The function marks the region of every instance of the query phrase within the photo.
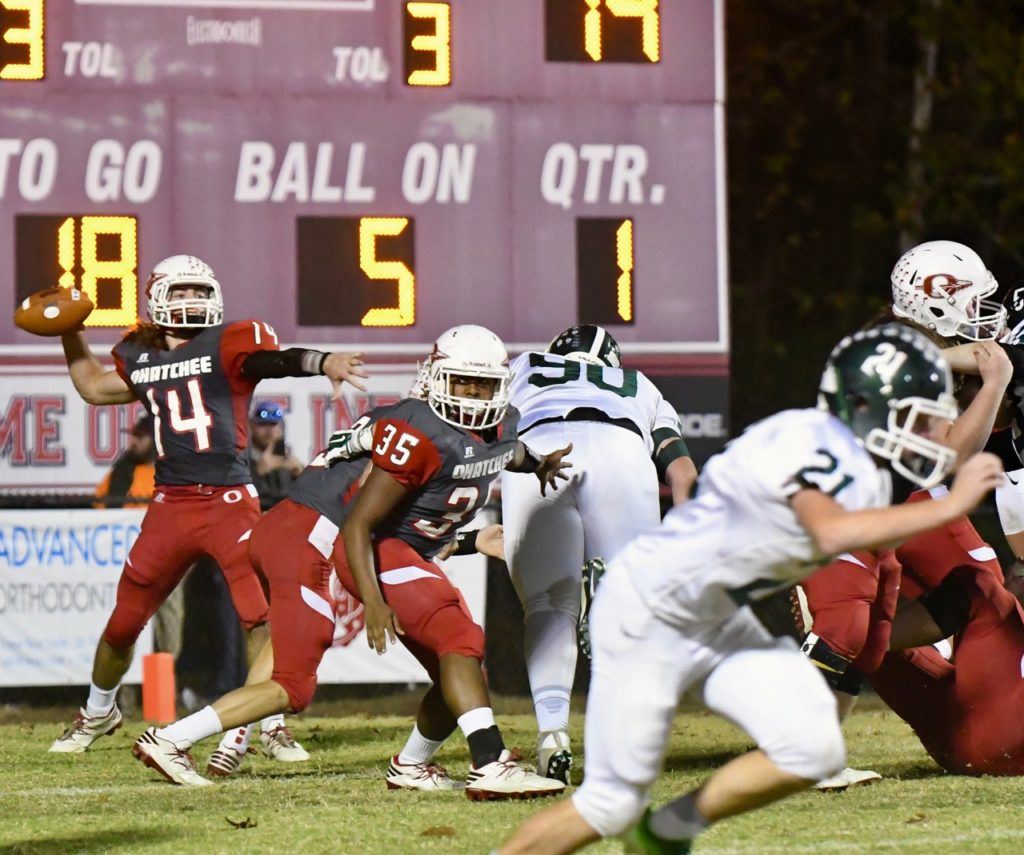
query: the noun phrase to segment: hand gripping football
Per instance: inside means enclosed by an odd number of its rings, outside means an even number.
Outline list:
[[[45,336],[59,336],[80,326],[92,311],[95,306],[84,293],[77,289],[62,287],[54,287],[33,294],[23,300],[14,313],[14,322],[20,328],[36,335]]]

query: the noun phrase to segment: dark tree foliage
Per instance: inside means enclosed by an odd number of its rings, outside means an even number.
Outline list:
[[[728,136],[732,321],[732,433],[781,408],[812,404],[823,361],[834,342],[872,317],[890,298],[888,274],[907,242],[944,238],[962,241],[977,250],[1005,289],[1024,280],[1024,1],[1001,0],[730,0],[727,12]],[[921,75],[929,44],[935,49],[934,73],[924,90],[931,94],[931,111],[914,147],[911,143],[914,111],[921,101],[921,87],[915,97],[915,75]]]

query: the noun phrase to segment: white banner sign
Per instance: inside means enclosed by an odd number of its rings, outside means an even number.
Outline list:
[[[11,686],[89,684],[97,643],[115,604],[117,583],[126,557],[139,532],[143,512],[136,510],[58,510],[50,511],[0,511],[0,685]],[[123,682],[141,683],[141,657],[152,650],[151,632],[147,626],[138,640],[134,661]]]
[[[91,493],[128,444],[125,431],[145,412],[141,403],[118,406],[87,406],[74,389],[63,362],[47,358],[36,364],[0,361],[0,492],[22,491],[43,492],[58,490]],[[260,382],[252,402],[272,401],[281,406],[285,413],[286,441],[297,458],[306,462],[322,450],[331,431],[347,426],[372,406],[394,402],[406,395],[415,377],[415,364],[372,364],[367,394],[346,385],[341,401],[332,401],[330,383],[322,377],[280,379]]]

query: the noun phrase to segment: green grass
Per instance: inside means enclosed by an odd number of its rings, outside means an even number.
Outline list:
[[[400,747],[411,721],[403,715],[351,714],[351,703],[326,716],[322,705],[315,715],[294,720],[294,731],[314,756],[310,763],[286,765],[253,756],[241,777],[201,791],[168,786],[130,757],[131,741],[143,728],[136,720],[83,756],[49,755],[44,750],[61,728],[56,712],[28,717],[15,710],[0,714],[0,761],[4,775],[0,791],[0,853],[130,852],[268,853],[354,855],[418,852],[485,853],[545,802],[477,804],[456,793],[434,796],[386,790],[381,776],[388,756]],[[909,729],[889,712],[871,709],[854,713],[846,728],[852,764],[875,769],[886,776],[883,783],[840,794],[805,793],[760,811],[725,822],[702,837],[697,852],[828,852],[1013,853],[1024,851],[1024,779],[974,779],[944,775],[926,755]],[[718,764],[749,746],[745,736],[722,720],[698,711],[687,711],[677,718],[663,775],[654,792],[659,803],[691,787]],[[510,745],[532,746],[534,723],[522,702],[499,704],[499,722]],[[468,758],[461,739],[454,736],[439,758],[453,773],[464,774]],[[409,709],[409,698],[373,700],[369,709]],[[590,851],[620,852],[619,845],[608,841]],[[211,741],[195,753],[201,765],[214,746]],[[235,828],[230,823],[249,819],[253,827]],[[580,740],[581,719],[576,718],[574,739]]]

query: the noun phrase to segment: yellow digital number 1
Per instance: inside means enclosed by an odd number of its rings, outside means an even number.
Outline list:
[[[637,18],[641,19],[642,37],[642,51],[650,62],[660,62],[660,14],[658,8],[658,0],[583,0],[588,9],[584,17],[584,45],[586,53],[595,63],[604,59],[603,44],[603,29],[600,7],[603,1],[611,15],[620,18]]]

